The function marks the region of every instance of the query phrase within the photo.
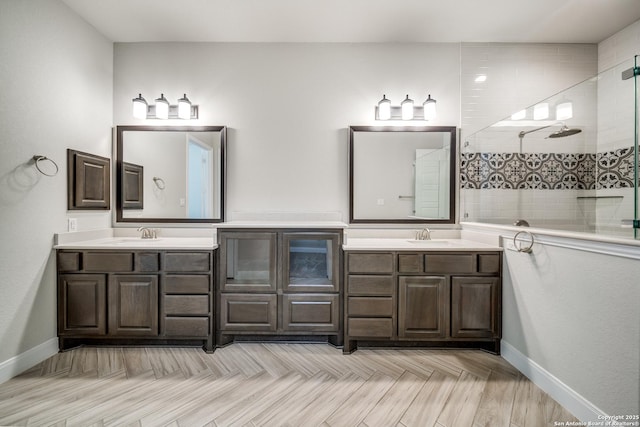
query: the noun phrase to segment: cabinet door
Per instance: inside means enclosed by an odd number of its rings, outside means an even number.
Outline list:
[[[245,292],[276,292],[276,282],[277,238],[276,233],[255,233],[233,232],[222,232],[221,236],[220,247],[221,272],[220,277],[220,287],[221,291]]]
[[[288,292],[339,292],[339,252],[340,238],[337,233],[283,233],[283,291]]]
[[[106,335],[106,276],[99,274],[63,274],[59,276],[58,295],[58,329],[60,335],[71,334]]]
[[[335,294],[292,294],[290,295],[283,295],[282,313],[283,319],[283,330],[288,331],[335,332],[339,330],[339,318],[340,314],[339,303],[339,295]]]
[[[154,275],[110,275],[109,280],[109,335],[115,335],[158,336],[158,277]]]
[[[447,278],[443,276],[400,276],[399,280],[398,335],[401,338],[446,338],[448,327],[448,289]]]
[[[500,279],[496,277],[452,277],[452,296],[451,331],[452,337],[465,338],[499,338],[501,309],[500,304]]]
[[[273,294],[222,294],[220,297],[220,329],[230,331],[258,331],[275,332],[277,328],[277,295]]]

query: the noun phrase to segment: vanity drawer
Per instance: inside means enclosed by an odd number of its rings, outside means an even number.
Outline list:
[[[209,334],[209,317],[166,317],[164,324],[164,336],[189,337],[207,337]]]
[[[424,258],[422,254],[398,254],[398,271],[402,273],[422,273],[424,270]]]
[[[139,272],[155,272],[160,270],[160,254],[157,252],[142,252],[135,255],[135,270]]]
[[[393,314],[393,299],[390,297],[349,297],[348,302],[348,310],[349,316],[360,317],[391,317]]]
[[[349,295],[363,295],[367,296],[371,295],[390,296],[393,294],[394,286],[393,276],[354,275],[350,275],[348,278],[348,287]]]
[[[449,274],[472,273],[476,273],[475,254],[426,254],[424,261],[424,269],[425,273],[438,273]]]
[[[393,334],[393,323],[391,318],[349,318],[348,323],[348,335],[354,337],[364,337],[387,338],[391,338]]]
[[[58,261],[58,271],[77,271],[81,270],[81,254],[78,252],[58,252],[57,263]]]
[[[133,253],[129,252],[117,252],[110,253],[104,252],[84,252],[84,271],[90,272],[95,271],[122,272],[129,272],[133,271]]]
[[[210,275],[166,275],[164,279],[164,292],[174,294],[205,294],[209,292],[210,286]]]
[[[500,254],[478,254],[478,273],[499,273],[500,269]]]
[[[394,269],[393,254],[389,253],[369,253],[367,254],[349,254],[348,259],[348,269],[349,273],[393,273]]]
[[[165,254],[165,265],[164,267],[165,271],[180,272],[207,272],[211,270],[210,256],[209,252],[169,252]]]
[[[164,298],[164,311],[166,315],[208,315],[209,311],[209,299],[208,295],[166,295]]]

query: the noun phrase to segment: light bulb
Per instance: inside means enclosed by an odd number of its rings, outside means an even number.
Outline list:
[[[381,120],[389,120],[391,116],[391,101],[388,99],[386,99],[386,95],[383,95],[383,99],[379,101],[378,106],[378,119]]]
[[[169,103],[167,99],[165,98],[163,94],[161,94],[161,97],[156,99],[155,101],[156,113],[156,118],[159,119],[168,119],[169,109]]]
[[[401,103],[402,116],[402,120],[412,120],[414,115],[414,104],[413,100],[409,99],[407,95],[405,100]]]

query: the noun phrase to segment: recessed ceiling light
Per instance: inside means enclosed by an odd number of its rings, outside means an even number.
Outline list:
[[[485,82],[487,80],[487,76],[485,75],[479,75],[475,78],[475,82]]]

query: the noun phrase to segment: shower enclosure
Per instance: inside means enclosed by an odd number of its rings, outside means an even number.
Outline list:
[[[640,57],[631,59],[529,107],[462,139],[460,171],[461,198],[460,203],[461,221],[511,225],[523,220],[532,227],[599,234],[614,237],[640,239],[640,218],[638,144]]]

